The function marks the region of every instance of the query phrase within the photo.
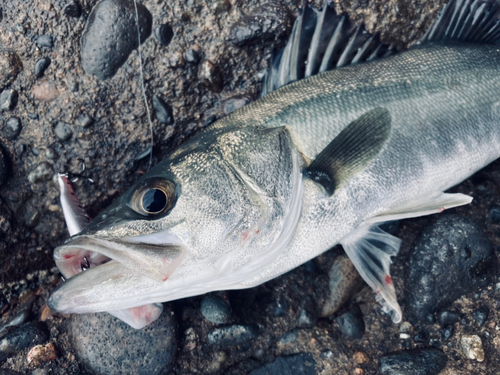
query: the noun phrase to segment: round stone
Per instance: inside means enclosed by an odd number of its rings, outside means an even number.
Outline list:
[[[218,324],[222,324],[226,323],[230,320],[231,316],[231,310],[228,304],[221,299],[213,296],[208,295],[203,298],[201,302],[201,312],[205,318],[213,323]]]
[[[162,45],[167,46],[170,44],[172,39],[173,39],[174,33],[172,27],[168,24],[163,24],[155,27],[154,33],[156,38]]]
[[[3,132],[6,138],[10,140],[15,140],[21,132],[22,128],[21,122],[19,118],[15,117],[10,117],[6,122]]]
[[[35,64],[34,71],[36,77],[39,78],[43,77],[44,74],[48,67],[50,66],[51,62],[50,58],[46,57],[45,57],[38,59]]]
[[[68,124],[62,121],[58,122],[54,129],[54,131],[57,137],[62,141],[66,141],[70,139],[73,133],[72,127]]]

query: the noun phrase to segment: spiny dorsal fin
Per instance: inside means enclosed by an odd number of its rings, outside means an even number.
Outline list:
[[[450,0],[439,12],[435,20],[427,32],[418,43],[421,44],[428,42],[447,41],[454,41],[475,43],[500,44],[500,5],[498,0]]]
[[[372,35],[367,32],[363,24],[354,28],[346,14],[337,15],[332,4],[325,0],[322,10],[317,10],[304,3],[295,22],[290,36],[285,48],[278,52],[273,52],[269,66],[265,76],[261,96],[265,95],[292,82],[335,68],[387,56],[396,52],[393,47],[380,41],[378,34]]]
[[[305,176],[322,185],[328,194],[332,195],[337,186],[365,168],[380,152],[390,137],[391,133],[391,117],[389,111],[384,108],[376,108],[364,114],[353,122],[343,130],[339,134],[317,157],[304,171]]]

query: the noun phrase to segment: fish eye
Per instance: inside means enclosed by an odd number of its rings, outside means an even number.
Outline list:
[[[154,178],[154,179],[147,180],[141,183],[135,190],[129,205],[134,211],[145,216],[149,216],[163,214],[169,212],[172,208],[175,202],[175,186],[173,182],[163,179]]]

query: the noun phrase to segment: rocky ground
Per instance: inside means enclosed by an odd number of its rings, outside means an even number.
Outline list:
[[[363,284],[340,248],[336,248],[279,278],[249,290],[213,293],[166,304],[162,317],[151,326],[138,332],[106,314],[64,317],[45,306],[49,293],[61,280],[52,260],[52,250],[67,237],[54,177],[60,171],[81,172],[93,179],[80,178],[75,184],[79,198],[92,217],[109,204],[147,169],[150,137],[146,108],[142,99],[137,40],[129,1],[3,0],[0,9],[0,249],[0,374],[178,374],[199,373],[222,374],[500,374],[500,291],[496,250],[500,244],[500,162],[496,162],[452,190],[474,196],[474,203],[437,217],[429,217],[395,223],[386,229],[404,240],[391,271],[405,316],[402,324],[393,324],[377,303],[371,290]],[[153,116],[155,162],[196,131],[257,98],[271,49],[283,47],[301,1],[179,0],[147,0],[139,5],[145,91]],[[380,31],[382,39],[403,48],[418,40],[430,23],[443,0],[335,0],[337,11],[347,11],[355,22],[365,21],[368,31]],[[117,46],[120,54],[109,57],[109,46]]]

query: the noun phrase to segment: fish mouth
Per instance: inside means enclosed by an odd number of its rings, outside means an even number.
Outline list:
[[[176,236],[166,233],[160,234],[114,239],[106,239],[93,237],[86,235],[81,235],[70,238],[64,245],[57,247],[54,251],[54,258],[57,266],[67,281],[58,287],[49,298],[49,306],[57,311],[65,313],[80,313],[113,310],[141,305],[139,291],[143,294],[149,289],[155,289],[161,286],[179,266],[185,253],[185,249]],[[160,237],[164,243],[158,243]]]

